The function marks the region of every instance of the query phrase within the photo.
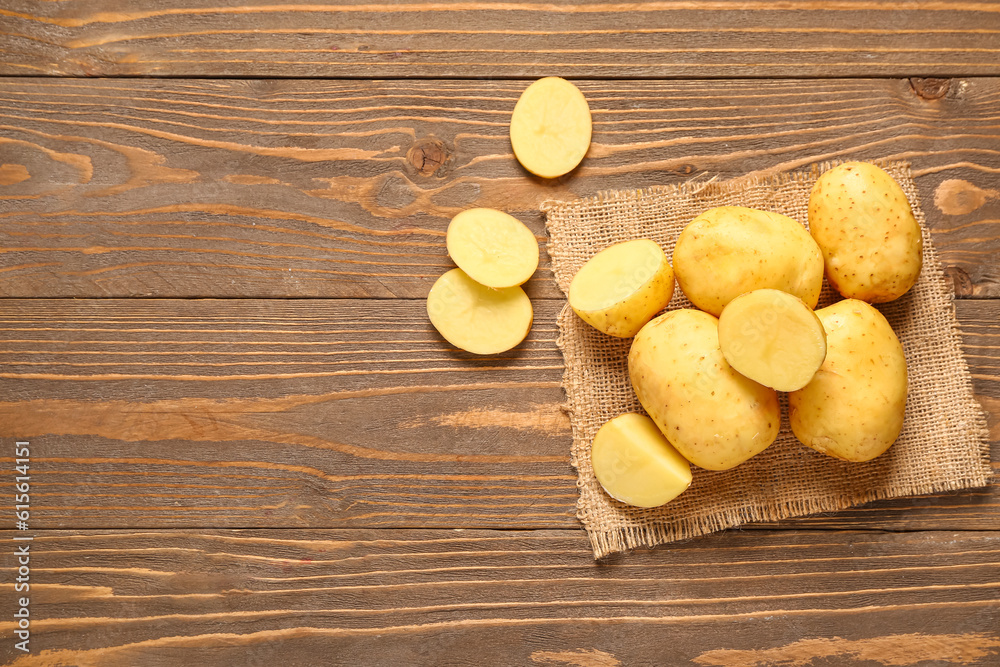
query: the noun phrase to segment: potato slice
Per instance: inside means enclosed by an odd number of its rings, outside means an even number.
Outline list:
[[[555,178],[570,172],[581,162],[589,147],[592,134],[592,121],[589,106],[581,91],[573,84],[559,77],[547,77],[535,81],[522,93],[513,111],[510,124],[510,137],[514,154],[523,167],[532,173],[545,178]]]
[[[533,313],[530,301],[522,289],[517,286],[497,290],[485,286],[473,280],[461,269],[456,268],[445,273],[432,286],[427,299],[427,311],[432,324],[444,338],[457,347],[476,354],[496,354],[513,348],[525,338],[532,324]]]
[[[538,243],[533,233],[519,220],[501,211],[487,208],[474,208],[462,212],[454,217],[448,227],[446,241],[448,253],[455,262],[469,277],[488,287],[503,288],[519,285],[527,281],[537,268],[539,257]]]
[[[731,301],[723,310],[719,320],[719,343],[724,356],[731,366],[741,374],[759,383],[777,390],[787,392],[798,390],[807,385],[821,366],[826,356],[826,337],[822,323],[813,311],[798,297],[776,289],[761,289],[745,293]]]
[[[572,279],[569,292],[569,303],[579,317],[603,333],[624,338],[632,337],[670,301],[674,288],[674,273],[662,250],[653,240],[639,239],[615,244],[601,251],[589,260]]]
[[[614,418],[599,429],[592,443],[591,458],[595,476],[608,494],[623,503],[644,508],[656,507],[671,501],[688,488],[692,480],[690,465],[670,444],[649,417],[635,413],[627,413]]]

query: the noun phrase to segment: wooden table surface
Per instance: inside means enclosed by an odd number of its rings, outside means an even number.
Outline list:
[[[428,323],[423,299],[434,279],[450,266],[443,235],[451,215],[474,205],[506,209],[546,238],[539,203],[611,189],[788,170],[835,158],[908,159],[949,281],[978,398],[988,414],[994,462],[1000,460],[1000,6],[990,2],[679,0],[652,3],[420,0],[378,3],[287,4],[230,0],[3,0],[0,7],[0,449],[3,473],[1,658],[13,665],[638,665],[1000,665],[1000,487],[878,502],[855,509],[735,530],[594,562],[574,507],[577,498],[554,318],[564,302],[545,257],[527,288],[537,311],[527,342],[499,357],[476,358],[446,345]],[[593,144],[580,169],[553,182],[529,176],[512,157],[507,132],[511,109],[527,82],[547,74],[574,79],[594,113]],[[15,442],[30,442],[30,514],[27,531],[15,529]],[[16,610],[30,594],[30,653],[15,648]],[[16,593],[17,548],[30,544],[30,593]]]

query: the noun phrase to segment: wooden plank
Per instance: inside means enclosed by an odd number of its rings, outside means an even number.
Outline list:
[[[449,218],[466,207],[488,206],[510,211],[545,238],[539,204],[546,199],[569,199],[603,190],[794,169],[831,158],[894,158],[912,161],[924,208],[945,264],[960,296],[1000,296],[997,174],[1000,170],[1000,138],[995,121],[1000,79],[962,79],[931,83],[901,80],[580,82],[594,110],[595,132],[590,154],[575,173],[552,182],[528,176],[510,154],[507,123],[524,82],[482,81],[108,81],[7,79],[0,81],[0,295],[20,297],[424,297],[435,278],[450,266],[442,240]],[[531,296],[558,297],[546,259],[528,287]]]
[[[30,544],[31,655],[19,655],[8,640],[0,650],[11,666],[63,665],[314,664],[317,655],[334,665],[579,665],[592,666],[682,664],[723,667],[739,665],[872,663],[899,665],[995,665],[1000,655],[1000,534],[969,532],[891,534],[860,532],[777,531],[731,532],[617,557],[595,565],[582,531],[208,531],[109,532],[105,531],[40,532]],[[15,568],[10,548],[0,558],[7,571]],[[8,638],[13,624],[9,615],[0,624]]]
[[[499,357],[477,358],[450,348],[430,327],[421,301],[323,300],[6,300],[0,302],[0,444],[27,439],[32,442],[33,527],[108,527],[577,527],[575,474],[569,463],[570,427],[562,410],[562,360],[555,342],[558,301],[536,300],[536,322],[526,344]],[[999,529],[1000,487],[873,504],[859,510],[805,519],[787,525],[900,529]],[[1000,300],[969,300],[957,304],[978,395],[989,413],[995,460],[1000,460],[1000,378],[995,351],[1000,344]],[[0,489],[14,481],[0,477]]]
[[[771,2],[695,0],[684,2],[554,3],[537,0],[497,3],[450,0],[380,3],[349,2],[298,4],[252,1],[235,4],[198,0],[162,0],[154,5],[137,0],[104,4],[34,0],[7,0],[0,12],[4,39],[1,74],[75,76],[392,77],[536,77],[553,74],[578,77],[733,77],[992,75],[1000,73],[998,8],[992,3],[926,0],[902,4],[864,0]]]

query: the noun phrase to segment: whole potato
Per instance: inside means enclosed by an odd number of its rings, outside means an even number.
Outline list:
[[[710,470],[724,470],[734,467],[762,451],[773,442],[779,432],[780,420],[779,406],[776,392],[741,375],[728,364],[719,347],[718,322],[712,315],[692,309],[677,309],[658,316],[641,329],[633,341],[628,359],[631,383],[643,407],[672,445],[691,463]]]
[[[811,233],[822,251],[827,277],[833,287],[845,297],[876,303],[891,301],[905,294],[918,279],[922,263],[922,240],[921,231],[903,190],[889,174],[875,165],[862,162],[847,162],[827,171],[818,179],[811,192],[808,207],[808,217]]]
[[[722,206],[705,211],[686,226],[678,238],[672,258],[674,272],[680,287],[695,306],[716,316],[735,297],[752,290],[770,288],[790,293],[800,298],[811,308],[816,308],[822,286],[823,258],[818,246],[803,225],[782,214],[735,206]]]
[[[907,397],[907,369],[902,346],[889,324],[880,312],[866,302],[847,299],[815,312],[827,333],[827,353],[823,363],[807,386],[788,395],[790,426],[796,437],[805,445],[836,458],[855,462],[868,461],[880,455],[894,443],[902,428]]]

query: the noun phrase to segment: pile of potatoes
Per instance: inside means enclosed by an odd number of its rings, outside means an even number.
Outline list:
[[[648,416],[626,413],[605,424],[594,437],[591,459],[596,477],[610,496],[637,507],[654,507],[670,501],[691,485],[690,463],[709,470],[729,470],[766,449],[778,436],[781,421],[778,392],[788,392],[789,421],[793,433],[804,445],[841,460],[860,462],[878,457],[894,443],[902,428],[907,392],[907,371],[902,346],[885,317],[871,305],[899,298],[916,283],[922,264],[922,234],[902,189],[885,171],[870,163],[848,162],[825,172],[813,187],[808,204],[809,231],[795,220],[776,213],[735,206],[712,208],[692,220],[677,238],[671,264],[657,244],[645,238],[617,244],[598,252],[574,277],[569,291],[569,304],[583,320],[609,336],[634,337],[628,357],[629,379]],[[816,311],[824,277],[845,299]],[[695,308],[662,311],[673,296],[674,278]]]
[[[903,190],[885,171],[870,163],[848,162],[825,172],[815,184],[808,202],[809,232],[797,221],[777,213],[736,206],[713,208],[694,218],[677,238],[671,263],[657,243],[645,238],[617,244],[599,251],[572,279],[568,303],[582,320],[611,337],[633,338],[627,362],[632,386],[647,415],[623,414],[603,425],[593,440],[591,458],[596,477],[610,496],[637,507],[656,507],[675,498],[692,484],[691,464],[710,470],[729,470],[766,449],[778,435],[781,422],[778,392],[788,392],[789,422],[794,435],[806,446],[844,461],[865,462],[885,453],[901,432],[907,395],[907,368],[900,342],[882,314],[869,304],[891,301],[909,291],[921,273],[922,235]],[[432,324],[452,345],[477,354],[494,354],[513,348],[525,338],[534,319],[530,301],[520,287],[538,267],[538,241],[522,222],[500,211],[482,208],[462,211],[450,222],[446,248],[458,267],[440,276],[427,297],[427,311]],[[587,100],[573,84],[556,76],[534,81],[520,96],[511,116],[510,137],[514,155],[527,171],[546,179],[571,173],[585,156],[591,141],[592,123]],[[824,277],[846,299],[816,311]],[[695,308],[663,311],[673,296],[675,280]]]

